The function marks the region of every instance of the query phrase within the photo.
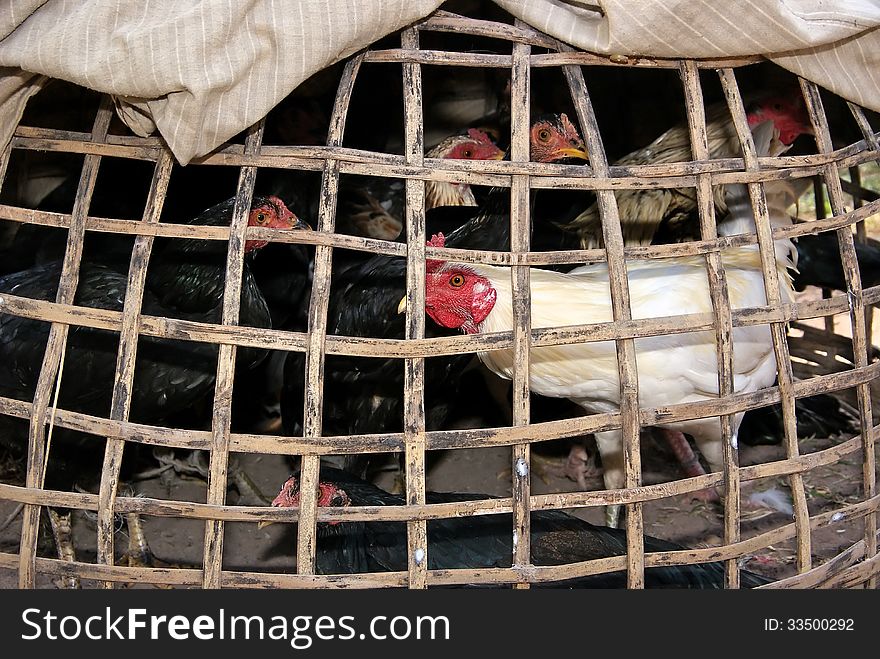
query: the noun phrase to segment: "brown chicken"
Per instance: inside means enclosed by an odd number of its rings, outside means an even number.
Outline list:
[[[696,192],[694,188],[623,189],[615,192],[624,240],[627,245],[648,245],[653,243],[660,224],[691,221],[696,209]],[[770,119],[779,133],[778,140],[782,146],[774,155],[785,152],[799,135],[813,132],[802,101],[798,96],[764,96],[746,105],[748,123],[752,127]],[[673,126],[647,146],[632,152],[616,162],[615,166],[629,166],[692,161],[691,145],[687,123]],[[740,143],[726,103],[710,106],[706,115],[709,152],[711,160],[741,156]],[[593,203],[565,227],[579,236],[582,248],[590,249],[604,246],[598,204]],[[714,195],[718,218],[727,213],[723,186],[715,186]]]

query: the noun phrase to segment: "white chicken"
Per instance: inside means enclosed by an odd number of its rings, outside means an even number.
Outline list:
[[[510,271],[504,267],[429,260],[426,269],[426,313],[438,324],[468,333],[510,331],[513,325]],[[719,397],[715,333],[704,331],[635,338],[640,407],[653,408]],[[544,396],[569,398],[590,413],[619,412],[620,399],[619,372],[614,341],[594,342],[532,348],[530,355],[529,381],[531,390]],[[698,256],[626,261],[633,319],[644,319],[712,311],[705,258]],[[613,321],[607,263],[582,266],[566,273],[533,268],[530,272],[532,328],[537,329]],[[753,392],[773,384],[777,370],[769,325],[735,327],[732,336],[735,393]],[[723,250],[722,257],[728,281],[730,305],[735,310],[767,304],[757,244]],[[718,416],[669,423],[660,427],[692,435],[713,472],[722,469],[721,425]],[[596,432],[606,488],[617,489],[625,486],[621,430]],[[732,214],[718,229],[728,235],[754,230],[754,219],[745,186],[729,185],[726,199]],[[776,241],[776,262],[783,302],[791,301],[792,289],[788,268],[795,267],[795,248],[788,239]],[[774,227],[791,224],[784,183],[767,184],[770,219]],[[480,360],[493,372],[506,379],[513,378],[513,353],[510,349],[477,353]],[[778,145],[771,123],[753,129],[759,153],[772,153]],[[738,413],[733,420],[734,437],[743,415]],[[609,523],[616,524],[617,510],[610,510]],[[442,246],[442,234],[432,239],[433,246]]]

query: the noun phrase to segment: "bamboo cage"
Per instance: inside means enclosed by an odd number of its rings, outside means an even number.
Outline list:
[[[737,80],[738,71],[762,61],[759,57],[712,61],[605,57],[575,50],[526,25],[479,20],[441,11],[399,33],[400,46],[362,51],[344,62],[325,146],[263,145],[266,119],[248,130],[242,143],[231,142],[189,166],[237,168],[240,172],[232,227],[188,226],[159,222],[174,160],[162,140],[108,132],[114,108],[108,99],[101,104],[90,133],[20,125],[0,162],[1,181],[16,150],[78,154],[84,156],[76,201],[70,214],[0,204],[2,220],[68,229],[61,284],[54,303],[0,293],[0,312],[51,322],[51,331],[34,400],[0,399],[0,413],[29,421],[28,463],[24,485],[0,483],[0,499],[23,505],[19,551],[0,553],[0,569],[16,571],[21,588],[34,588],[38,574],[96,580],[108,586],[136,583],[181,587],[333,588],[449,586],[459,584],[530,585],[625,569],[629,588],[642,588],[646,567],[724,561],[727,587],[738,588],[741,557],[787,539],[796,541],[797,573],[768,586],[788,588],[876,585],[878,508],[871,384],[880,376],[870,337],[870,308],[880,300],[880,287],[862,288],[853,240],[864,237],[863,220],[880,211],[880,200],[856,193],[854,207],[847,204],[837,168],[850,168],[857,189],[859,166],[880,160],[878,136],[861,107],[847,105],[863,137],[844,147],[833,148],[821,94],[813,82],[799,80],[819,151],[809,155],[757,157]],[[694,159],[683,163],[618,166],[609,163],[584,74],[596,67],[672,71],[682,82]],[[422,71],[424,66],[491,68],[509,71],[511,83],[511,155],[509,161],[451,161],[424,157]],[[189,430],[131,423],[128,418],[138,336],[165,337],[220,345],[211,430]],[[616,340],[622,396],[620,411],[531,424],[526,360],[531,347],[602,340]],[[516,355],[511,426],[485,429],[425,430],[424,365],[426,357],[508,348]],[[512,332],[424,339],[425,258],[442,258],[509,266],[516,300]],[[364,339],[327,334],[333,252],[341,248],[406,258],[408,307],[405,339]],[[221,325],[143,315],[140,309],[147,265],[155,238],[198,237],[229,242]],[[342,437],[322,435],[323,364],[327,355],[390,357],[405,361],[404,432]],[[244,242],[255,238],[314,246],[314,270],[306,333],[238,326]],[[236,351],[246,347],[305,353],[304,433],[299,437],[231,432],[230,421]],[[634,341],[636,337],[707,330],[717,334],[720,397],[658,409],[639,408]],[[511,253],[426,247],[424,198],[427,179],[507,187],[511,196]],[[530,485],[531,449],[536,443],[620,427],[624,433],[626,489],[533,494]],[[615,321],[594,325],[532,330],[530,320],[529,267],[608,260]],[[530,514],[536,510],[593,508],[618,503],[626,508],[627,551],[624,556],[553,566],[531,563]],[[632,320],[624,260],[675,256],[704,254],[715,313]],[[643,484],[639,432],[657,422],[720,415],[724,437],[724,472],[650,485]],[[406,523],[409,561],[407,571],[338,575],[314,574],[319,523],[342,520],[392,520]],[[65,341],[71,325],[111,330],[120,336],[111,413],[101,418],[52,407],[64,360]],[[446,517],[511,513],[517,538],[510,568],[429,570],[427,520]],[[392,452],[405,454],[406,506],[318,508],[321,456]],[[210,452],[208,488],[205,502],[125,496],[117,492],[122,454],[130,443]],[[342,146],[352,91],[363,66],[398,64],[402,74],[404,123],[402,156]],[[703,240],[646,247],[624,247],[614,190],[686,187],[696,191]],[[533,71],[556,67],[564,77],[590,159],[586,167],[528,162],[530,81]],[[203,567],[131,567],[114,564],[114,515],[131,514],[204,521]],[[426,504],[426,452],[500,446],[511,448],[511,497],[440,504]],[[536,187],[594,191],[601,210],[605,249],[529,252],[529,192]],[[644,553],[642,504],[719,485],[724,506],[721,545],[668,552]],[[782,304],[773,259],[773,239],[836,231],[849,290],[819,300]],[[407,244],[345,235],[334,232],[339,176],[369,174],[405,180]],[[286,232],[245,226],[257,174],[263,167],[320,173],[320,201],[312,232]],[[299,510],[226,504],[226,487],[231,453],[301,456],[302,497]],[[123,312],[73,306],[86,231],[136,236]],[[47,431],[52,425],[108,438],[99,493],[51,491],[40,486]],[[224,535],[232,522],[297,521],[296,573],[232,570],[223,566]],[[794,416],[795,398],[844,390],[854,392],[862,432],[824,450],[800,454]],[[90,216],[88,209],[99,167],[108,158],[137,159],[154,168],[142,220]],[[66,561],[37,555],[40,511],[50,505],[97,513],[97,561]],[[732,414],[781,401],[785,426],[785,459],[743,467],[730,440]],[[731,328],[769,324],[779,368],[778,385],[750,394],[733,394]],[[762,188],[765,182],[811,176],[827,194],[832,214],[811,221],[772,231]],[[744,540],[740,529],[741,484],[770,476],[787,478],[793,496],[793,520]],[[768,297],[767,306],[732,311],[728,300],[720,249],[758,242]],[[808,509],[803,475],[854,456],[863,461],[860,499],[812,516]],[[702,76],[715,70],[743,147],[743,158],[709,159]],[[747,183],[757,222],[756,236],[717,237],[711,188],[728,183]],[[807,331],[816,344],[840,346],[852,362],[844,366],[834,353],[793,363],[787,325],[836,316],[849,317],[852,339],[838,335],[833,324]],[[509,54],[420,49],[422,35],[451,32],[509,43]],[[810,547],[817,529],[859,523],[864,537],[829,560],[817,564]]]

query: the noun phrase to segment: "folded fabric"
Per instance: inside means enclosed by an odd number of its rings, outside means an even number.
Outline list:
[[[46,77],[62,79],[115,96],[120,115],[135,133],[146,136],[157,129],[182,164],[211,151],[258,120],[312,74],[435,11],[443,0],[300,0],[153,0],[135,3],[122,0],[8,0],[0,24],[0,145],[7,145],[28,98],[44,86]],[[702,0],[493,0],[501,7],[534,27],[576,47],[601,54],[704,58],[763,54],[781,66],[865,107],[880,111],[880,4],[866,0],[729,0],[724,3]]]

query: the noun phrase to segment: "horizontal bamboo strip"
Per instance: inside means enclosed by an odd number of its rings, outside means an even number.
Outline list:
[[[512,499],[507,497],[450,503],[397,506],[363,506],[340,508],[318,508],[318,521],[404,521],[436,519],[474,515],[511,513]],[[532,511],[584,508],[619,503],[645,502],[688,493],[716,485],[721,481],[722,475],[718,473],[624,490],[583,491],[529,496]],[[160,517],[247,522],[266,520],[278,522],[295,522],[298,518],[298,510],[267,507],[235,506],[214,506],[199,503],[138,497],[117,497],[115,512],[122,513],[134,512]],[[859,445],[857,438],[829,449],[775,462],[738,468],[741,480],[746,481],[810,471],[820,466],[835,464],[840,458],[858,451]],[[98,504],[97,494],[62,492],[0,484],[0,498],[21,503],[32,503],[96,511]],[[880,509],[880,494],[871,499],[846,506],[815,518],[830,523],[860,517]]]
[[[431,585],[450,585],[470,583],[487,584],[491,583],[528,581],[532,583],[550,582],[599,574],[613,570],[623,570],[626,566],[626,556],[612,557],[556,566],[534,566],[524,569],[510,568],[461,569],[431,572]],[[669,565],[684,565],[712,561],[733,560],[758,551],[770,545],[792,538],[797,534],[793,523],[739,542],[721,547],[712,547],[703,549],[645,554],[645,567]],[[816,516],[811,521],[811,526],[818,527],[830,524],[835,512]],[[874,501],[871,509],[876,510],[878,502]],[[863,515],[871,511],[862,511]]]
[[[12,140],[12,146],[16,149],[25,149],[58,153],[69,153],[104,156],[134,160],[157,161],[164,147],[156,145],[120,144],[112,144],[73,139],[54,138],[40,136],[20,137],[16,135]]]
[[[678,69],[681,60],[638,56],[612,55],[606,56],[580,51],[570,51],[561,53],[549,53],[532,55],[531,65],[535,67],[552,67],[570,64],[586,66],[592,65],[609,66],[617,66],[658,69]],[[693,60],[698,69],[713,69],[721,67],[739,67],[764,61],[763,56],[745,56],[737,57]]]
[[[432,180],[459,181],[471,184],[510,186],[510,176],[527,174],[535,177],[533,187],[574,186],[578,189],[635,189],[659,187],[695,187],[697,174],[712,173],[714,183],[753,182],[812,176],[829,164],[849,167],[877,160],[880,154],[863,140],[824,154],[769,157],[757,158],[761,171],[743,172],[743,158],[733,158],[624,166],[609,165],[608,177],[596,177],[589,166],[507,161],[480,161],[426,158],[421,166],[407,164],[403,156],[342,147],[312,146],[295,147],[266,145],[258,154],[245,154],[241,145],[229,145],[191,164],[223,166],[253,166],[320,171],[324,160],[340,160],[340,173]],[[76,153],[156,160],[159,154],[156,146],[143,147],[124,144],[109,144],[89,142],[85,133],[82,140],[51,140],[45,137],[27,137],[26,132],[13,138],[13,148]],[[154,154],[147,159],[146,152]]]
[[[481,334],[406,340],[327,335],[327,354],[387,358],[426,357],[467,353],[486,350],[510,349],[513,333],[507,331]],[[138,325],[139,334],[158,338],[303,352],[307,339],[306,333],[239,326],[227,326],[200,322],[143,315]],[[532,345],[536,347],[583,343],[677,333],[686,333],[711,329],[712,313],[692,314],[532,330]],[[117,331],[121,328],[122,312],[32,299],[9,294],[0,294],[0,312],[33,319]],[[780,309],[769,306],[739,309],[732,313],[734,327],[761,325],[770,322],[788,322],[833,315],[847,310],[847,298],[841,294],[830,298],[782,305]],[[880,286],[867,289],[866,302],[876,300],[880,294]]]
[[[808,571],[794,576],[778,580],[762,587],[766,589],[805,588],[817,588],[823,586],[842,573],[848,568],[864,559],[866,551],[866,544],[863,538],[843,551],[839,553],[827,562]]]
[[[29,138],[52,139],[60,139],[72,142],[84,141],[91,142],[91,133],[53,128],[29,126],[21,124],[15,127],[14,135]],[[131,134],[120,135],[108,134],[103,144],[165,149],[165,141],[160,137],[144,137]]]
[[[76,561],[66,561],[39,557],[35,560],[38,573],[56,576],[77,576],[82,578],[118,582],[145,583],[170,586],[197,586],[201,584],[202,573],[200,569],[137,567],[126,567],[94,564]],[[17,558],[16,554],[0,553],[0,569],[14,569]]]
[[[202,570],[190,568],[154,568],[111,566],[77,562],[67,562],[56,559],[38,558],[36,564],[39,572],[57,576],[74,575],[89,579],[97,579],[122,583],[140,583],[170,586],[200,586],[202,578]],[[235,571],[222,571],[221,576],[225,587],[292,588],[373,588],[404,587],[406,583],[406,572],[375,573],[344,575],[310,575],[276,574]],[[12,561],[17,555],[0,553],[0,569],[13,567]]]
[[[574,262],[604,261],[606,257],[603,249],[534,252],[517,254],[493,251],[427,247],[428,257],[501,265],[545,265]],[[245,234],[248,239],[263,239],[275,242],[320,246],[324,245],[403,257],[406,253],[405,245],[389,241],[316,231],[292,231],[254,227],[248,227]],[[86,218],[86,230],[131,235],[218,240],[229,240],[229,227],[173,224],[148,224],[136,221],[95,217]],[[754,234],[741,234],[714,239],[665,245],[626,247],[623,252],[628,259],[659,258],[695,255],[757,243]],[[773,239],[790,238],[832,230],[859,223],[880,212],[880,200],[876,200],[837,216],[773,229]],[[71,215],[67,214],[21,208],[0,204],[0,219],[61,228],[69,228]]]
[[[493,584],[527,582],[545,583],[622,570],[626,568],[626,555],[555,566],[429,570],[428,585]],[[255,587],[345,587],[347,583],[354,587],[403,587],[406,583],[406,572],[370,573],[355,575],[310,575],[304,580],[302,575],[265,574],[253,572],[222,571],[222,582],[228,586]],[[199,585],[202,570],[103,566],[86,563],[37,558],[37,566],[41,572],[58,575],[75,575],[86,578],[172,585]],[[740,558],[795,536],[795,524],[791,523],[730,545],[691,550],[645,553],[645,567],[684,565]],[[880,504],[880,496],[871,500],[814,516],[809,520],[812,529],[828,526],[876,512]],[[833,586],[845,579],[851,585],[862,582],[878,572],[878,562],[876,557],[869,562],[859,563],[840,572],[838,577],[827,581],[822,585]],[[0,568],[14,568],[17,564],[17,554],[0,553]],[[806,573],[791,581],[789,587],[808,585],[811,573]]]
[[[424,65],[461,66],[473,67],[510,68],[513,60],[511,55],[483,53],[464,53],[436,50],[383,49],[367,52],[364,62],[373,63],[416,63]],[[679,60],[643,57],[605,56],[582,52],[566,52],[562,53],[534,54],[529,57],[529,65],[536,68],[547,67],[556,67],[564,65],[591,65],[678,69]],[[762,56],[695,60],[699,68],[737,67],[764,61]]]
[[[451,32],[498,39],[547,48],[556,48],[556,41],[544,34],[525,25],[511,25],[491,21],[474,19],[443,11],[438,11],[416,25],[419,31]]]
[[[619,427],[619,413],[605,413],[515,427],[427,431],[427,450],[503,446],[519,443],[531,443],[576,436]],[[255,453],[320,455],[384,452],[402,450],[403,433],[320,437],[305,439],[294,437],[232,433],[230,451]],[[161,446],[196,449],[206,449],[210,446],[208,432],[166,428],[111,420],[58,409],[55,424],[61,427],[114,438]],[[726,398],[679,404],[662,408],[640,409],[640,424],[645,426],[703,417],[735,413],[779,402],[779,389],[774,387],[748,394],[737,394]],[[880,373],[880,361],[868,367],[819,376],[793,383],[794,396],[801,397],[850,388],[876,379]],[[27,419],[30,414],[30,402],[0,397],[0,413]],[[807,459],[818,454],[814,453],[798,459]]]
[[[876,554],[871,559],[857,564],[850,567],[840,574],[824,583],[822,587],[829,588],[853,588],[862,584],[879,575],[880,575],[880,554]]]

